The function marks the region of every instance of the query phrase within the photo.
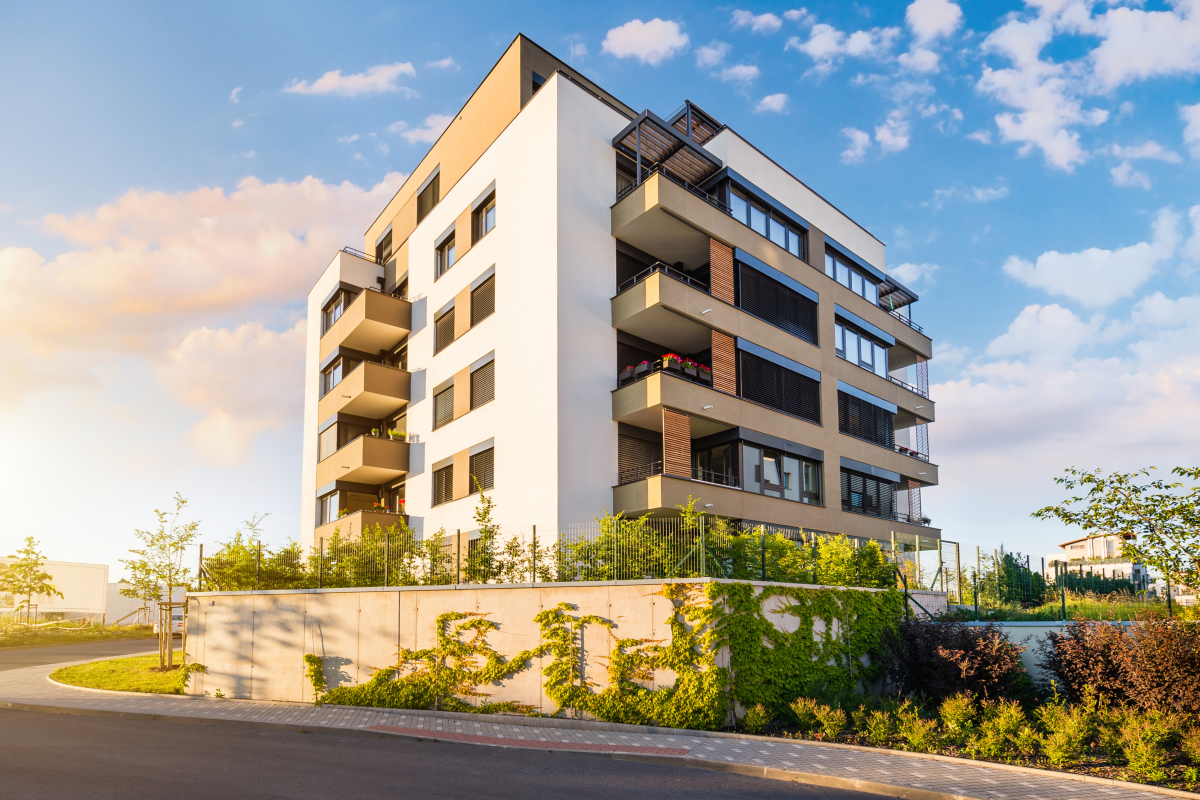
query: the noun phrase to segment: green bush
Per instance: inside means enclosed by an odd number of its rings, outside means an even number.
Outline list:
[[[1182,734],[1180,741],[1180,748],[1183,753],[1193,765],[1200,766],[1200,727],[1191,727]]]
[[[1163,781],[1169,776],[1164,769],[1172,760],[1167,749],[1177,736],[1180,725],[1178,716],[1157,712],[1143,714],[1128,713],[1120,728],[1119,741],[1130,770],[1135,776],[1151,781]]]
[[[948,743],[960,746],[964,744],[974,732],[977,710],[973,696],[964,692],[955,695],[944,700],[939,707],[939,715],[943,728],[943,735]]]
[[[822,740],[835,741],[845,728],[847,720],[847,716],[843,709],[822,705],[817,708],[816,715],[820,724]]]
[[[798,731],[801,735],[809,735],[820,726],[818,711],[820,705],[815,699],[807,697],[799,697],[790,706],[796,718]]]
[[[1000,701],[992,703],[984,703],[982,710],[982,719],[977,733],[969,742],[970,751],[982,758],[996,760],[1009,760],[1019,752],[1018,736],[1027,725],[1027,721],[1023,708],[1015,701]]]
[[[895,717],[886,710],[875,710],[864,714],[860,719],[860,732],[869,743],[878,747],[884,747],[888,746],[896,732],[897,725]]]
[[[743,728],[748,732],[754,734],[762,733],[770,724],[773,718],[769,711],[761,704],[756,704],[747,710],[742,719]]]
[[[1035,715],[1041,725],[1047,732],[1041,743],[1041,749],[1049,764],[1058,767],[1068,767],[1079,762],[1086,753],[1088,740],[1092,737],[1094,727],[1090,710],[1086,706],[1078,705],[1070,708],[1064,702],[1056,701],[1042,706],[1035,710]]]

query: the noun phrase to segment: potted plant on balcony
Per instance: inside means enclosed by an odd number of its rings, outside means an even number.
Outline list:
[[[389,507],[384,500],[381,499],[374,501],[373,508],[374,511],[385,512],[385,513],[390,511]]]
[[[343,508],[338,510],[338,518],[340,519],[346,516],[350,513],[347,508]]]
[[[623,384],[633,380],[635,369],[633,365],[629,365],[622,370],[619,374],[619,383]]]
[[[407,432],[394,429],[390,429],[388,432],[389,437],[393,440],[400,441],[404,441]]]
[[[645,360],[635,367],[634,372],[635,376],[640,376],[650,371],[651,366],[649,362]]]
[[[374,437],[378,438],[379,436],[379,429],[377,428],[372,428],[371,431],[371,435]]]
[[[697,371],[699,379],[703,382],[712,384],[712,376],[711,369],[707,366],[702,364],[697,366]]]
[[[684,374],[692,378],[697,378],[697,372],[698,364],[690,359],[688,359],[683,362],[683,370]]]
[[[683,363],[683,361],[681,357],[673,353],[667,353],[662,358],[664,370],[665,369],[677,372],[681,370]]]

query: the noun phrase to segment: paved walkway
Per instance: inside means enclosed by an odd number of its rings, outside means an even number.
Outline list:
[[[575,721],[305,705],[289,703],[217,700],[182,696],[119,694],[57,686],[46,678],[56,666],[40,665],[0,672],[0,707],[7,708],[141,718],[377,737],[398,736],[494,746],[576,751],[762,776],[925,800],[1039,800],[1147,800],[1164,797],[1165,792],[1114,785],[901,754],[753,737],[716,736],[699,732],[647,733],[635,727]],[[1198,796],[1170,791],[1173,796]]]

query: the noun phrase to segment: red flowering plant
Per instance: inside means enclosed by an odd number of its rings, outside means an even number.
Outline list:
[[[390,510],[388,506],[385,501],[381,500],[376,500],[373,505],[373,510],[386,512]]]
[[[682,358],[676,354],[672,353],[666,353],[661,357],[665,364],[668,360],[678,362],[683,362]]]
[[[711,370],[710,367],[702,364],[698,364],[697,369],[701,371],[706,373],[711,374]]]

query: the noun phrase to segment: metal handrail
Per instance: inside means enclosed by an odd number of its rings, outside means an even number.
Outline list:
[[[622,485],[639,481],[654,476],[663,474],[663,461],[656,461],[648,464],[626,469],[619,472],[618,479],[618,485]]]
[[[923,391],[919,388],[911,385],[888,374],[888,380],[893,383],[898,385],[924,398],[929,399],[929,395],[927,391]]]
[[[617,285],[617,294],[621,293],[627,289],[646,279],[654,273],[659,272],[686,283],[706,293],[711,293],[710,288],[703,283],[687,275],[683,271],[662,262],[657,262],[639,273]]]
[[[893,309],[885,309],[889,314],[907,325],[911,328],[919,332],[923,332],[923,327],[917,324],[910,319],[899,314],[897,310]]]
[[[677,370],[665,368],[663,359],[659,358],[655,360],[646,362],[647,369],[640,372],[636,371],[640,365],[630,365],[635,367],[629,378],[628,367],[620,369],[618,373],[618,388],[629,385],[652,374],[659,372],[667,372],[685,380],[697,383],[712,389],[711,371],[697,370],[697,377],[692,377],[681,369]],[[708,375],[708,380],[699,376],[703,374]]]
[[[649,178],[655,174],[660,174],[688,191],[705,200],[732,217],[732,208],[703,190],[699,187],[676,175],[661,164],[655,164],[649,167],[643,167],[641,181],[636,180],[628,186],[617,191],[617,201],[621,200]]]
[[[900,454],[926,462],[930,462],[930,456],[912,448],[897,444],[893,448]]]
[[[890,514],[874,513],[864,510],[856,508],[844,502],[842,505],[842,510],[848,513],[852,513],[875,518],[892,520],[920,526],[928,526],[932,525],[922,520],[914,520],[909,514],[902,512],[894,511]]]
[[[706,470],[694,467],[692,473],[692,479],[712,484],[737,488],[739,487],[738,478],[731,474]]]
[[[379,263],[375,257],[365,252],[351,247],[347,246],[342,248],[342,251],[363,259],[377,264]]]

